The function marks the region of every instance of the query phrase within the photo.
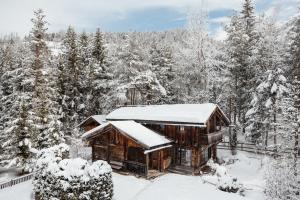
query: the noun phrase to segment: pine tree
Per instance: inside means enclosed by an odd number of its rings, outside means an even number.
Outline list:
[[[251,133],[252,140],[257,141],[263,142],[263,144],[266,148],[268,145],[268,140],[271,135],[274,139],[273,144],[277,146],[277,137],[281,135],[281,129],[283,124],[282,119],[283,119],[282,112],[284,108],[284,97],[288,91],[287,86],[287,81],[284,76],[284,72],[279,68],[275,69],[266,71],[265,79],[257,88],[257,93],[253,101],[253,109],[248,112],[249,118],[254,121],[254,122],[251,128],[252,134]]]
[[[229,27],[227,27],[227,31],[229,35],[227,42],[229,45],[229,55],[231,68],[230,70],[231,74],[231,78],[234,107],[234,121],[239,123],[242,129],[242,132],[245,133],[245,129],[247,124],[246,119],[246,113],[250,108],[251,95],[255,88],[255,71],[254,69],[255,65],[254,61],[253,54],[257,40],[257,36],[255,24],[254,8],[253,8],[251,0],[245,0],[241,14],[233,16]]]
[[[29,47],[26,41],[19,44],[10,46],[15,50],[13,54],[13,61],[10,66],[2,77],[2,79],[8,84],[2,88],[4,93],[7,94],[1,100],[5,108],[3,111],[4,114],[2,119],[6,121],[3,122],[4,129],[3,131],[5,142],[1,143],[4,148],[4,152],[2,155],[2,162],[6,167],[17,166],[23,169],[24,172],[29,170],[30,156],[28,157],[32,136],[31,124],[30,120],[25,119],[24,116],[27,118],[28,114],[27,108],[31,108],[32,91],[32,81],[27,79],[26,75],[30,73],[30,62],[28,58],[30,56]],[[19,144],[21,148],[24,144],[24,156],[20,156]],[[27,109],[22,111],[22,107]],[[26,138],[26,143],[22,140]],[[26,128],[24,124],[26,120]],[[21,102],[26,102],[26,106],[24,103]]]
[[[19,114],[16,124],[16,127],[13,132],[14,133],[13,142],[14,140],[13,145],[17,146],[17,150],[15,155],[16,157],[14,158],[16,163],[16,166],[22,169],[22,173],[30,172],[32,169],[32,158],[33,156],[31,150],[31,138],[32,134],[30,131],[32,130],[28,121],[28,112],[27,108],[25,104],[22,99],[20,107]]]
[[[157,103],[168,103],[166,104],[174,103],[178,102],[178,96],[176,96],[176,89],[174,81],[175,79],[174,63],[171,50],[170,47],[166,46],[162,47],[156,43],[153,43],[152,47],[150,51],[151,57],[151,70],[155,73],[160,85],[166,90],[166,95],[160,97]]]
[[[109,64],[107,61],[107,54],[104,43],[103,39],[103,35],[98,27],[92,42],[92,59],[89,71],[89,75],[88,79],[91,86],[89,90],[89,102],[90,104],[88,109],[89,111],[89,115],[96,114],[102,114],[107,112],[107,106],[106,102],[107,100],[107,96],[111,88],[110,83],[112,76],[109,71]]]
[[[290,55],[290,60],[289,58],[288,62],[290,65],[290,67],[289,74],[293,76],[290,77],[295,78],[293,77],[297,76],[299,81],[300,79],[300,16],[296,16],[298,17],[295,17],[294,21],[293,21],[291,30],[289,33],[291,41]]]
[[[80,84],[79,79],[80,71],[79,58],[79,54],[77,42],[77,37],[75,32],[73,28],[69,27],[64,37],[63,44],[63,54],[62,54],[64,62],[63,63],[60,77],[64,77],[63,92],[65,92],[59,95],[63,96],[62,106],[62,112],[64,113],[63,120],[62,118],[65,128],[65,133],[70,136],[73,135],[73,128],[76,127],[79,122],[79,117],[77,112],[79,107],[80,101]]]
[[[279,82],[275,80],[270,80],[270,76],[275,78],[281,76],[282,82],[281,81],[282,86],[287,87],[287,84],[285,80],[284,73],[285,72],[280,69],[284,69],[284,62],[281,55],[281,46],[279,40],[279,30],[276,26],[273,21],[265,18],[261,18],[259,24],[259,38],[257,42],[256,49],[255,53],[253,54],[255,58],[257,70],[258,72],[254,79],[255,83],[258,87],[254,90],[253,94],[253,98],[251,102],[251,109],[248,110],[247,114],[247,121],[248,129],[247,136],[250,140],[254,142],[261,143],[264,137],[263,145],[267,147],[268,139],[268,134],[271,130],[270,123],[270,115],[276,117],[276,102],[277,98],[275,93],[270,100],[270,87],[272,87],[272,81]],[[266,103],[269,99],[272,104],[272,108],[267,108]],[[276,130],[274,122],[272,122],[274,131]],[[274,140],[276,140],[276,135],[274,132]],[[275,112],[275,113],[271,114],[270,111]],[[279,73],[281,75],[275,75]],[[276,122],[276,119],[272,120]],[[273,142],[277,143],[276,141]]]
[[[80,95],[79,100],[79,105],[78,109],[79,121],[81,121],[85,119],[85,118],[89,116],[89,112],[88,107],[90,100],[90,96],[89,95],[92,88],[91,85],[91,81],[89,77],[90,70],[92,61],[91,48],[89,39],[88,35],[84,32],[79,36],[78,46],[79,54],[78,58],[79,60],[79,90]]]
[[[1,97],[0,101],[1,107],[1,118],[0,116],[1,125],[0,140],[1,144],[0,149],[1,153],[0,158],[0,165],[5,165],[9,163],[11,158],[11,151],[12,149],[9,143],[10,140],[9,135],[10,134],[7,130],[9,129],[9,125],[15,115],[15,110],[13,109],[14,103],[15,91],[14,87],[17,64],[17,45],[12,38],[8,43],[2,46],[1,63],[1,69],[2,73],[0,79],[1,77]]]
[[[54,107],[52,95],[53,95],[52,90],[50,86],[50,77],[51,70],[49,58],[49,50],[46,43],[46,29],[47,21],[45,21],[45,16],[42,10],[40,9],[34,12],[35,16],[32,20],[33,24],[33,28],[30,35],[30,42],[32,54],[32,62],[31,66],[32,70],[33,82],[34,89],[33,94],[32,105],[34,105],[32,108],[33,113],[34,133],[33,133],[37,148],[40,149],[46,148],[56,144],[61,141],[61,132],[56,128],[59,123],[57,117],[57,113]]]

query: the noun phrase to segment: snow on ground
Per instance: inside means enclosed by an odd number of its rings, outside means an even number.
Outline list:
[[[11,170],[9,171],[5,168],[1,168],[0,166],[0,183],[2,183],[8,181],[17,176],[16,173],[16,171]]]
[[[265,199],[263,192],[265,184],[263,177],[264,167],[264,163],[268,162],[268,158],[262,155],[256,155],[252,153],[249,153],[238,151],[237,155],[234,156],[230,155],[230,151],[226,150],[219,150],[218,153],[219,153],[218,157],[222,158],[227,163],[231,158],[235,163],[226,165],[226,167],[229,173],[230,174],[235,177],[241,182],[243,183],[246,189],[245,195],[252,199]]]
[[[187,176],[175,174],[167,174],[153,180],[146,180],[142,178],[137,178],[133,176],[127,176],[113,173],[114,191],[114,200],[151,200],[155,199],[174,200],[190,200],[199,199],[203,197],[210,199],[217,200],[261,200],[265,199],[263,193],[264,182],[263,179],[263,169],[262,164],[267,161],[261,156],[240,152],[235,156],[231,156],[229,151],[223,150],[225,151],[219,151],[219,157],[223,158],[226,162],[232,159],[236,161],[235,162],[226,166],[230,175],[237,177],[239,181],[243,183],[246,189],[245,197],[241,196],[238,194],[222,192],[213,185],[209,183],[205,182],[205,180],[214,183],[215,177],[213,176]],[[31,181],[30,181],[0,191],[0,199],[11,200],[31,200],[32,186]]]
[[[133,197],[132,200],[151,200],[155,199],[174,200],[193,200],[200,199],[204,197],[208,199],[225,200],[247,200],[247,199],[237,194],[228,193],[220,191],[214,186],[207,183],[203,183],[202,178],[195,176],[187,176],[175,174],[168,174],[166,175],[154,180]]]
[[[32,194],[33,186],[31,181],[27,181],[16,185],[12,187],[6,188],[2,190],[0,190],[0,199],[3,200],[32,200]]]
[[[114,193],[114,200],[133,200],[135,196],[145,188],[151,184],[151,181],[141,178],[139,179],[133,176],[126,176],[115,173],[113,173]]]

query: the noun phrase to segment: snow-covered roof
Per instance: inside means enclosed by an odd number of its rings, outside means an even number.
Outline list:
[[[91,137],[95,135],[109,125],[111,125],[118,130],[124,135],[136,141],[140,144],[150,150],[153,146],[154,147],[171,143],[172,142],[163,136],[151,130],[136,122],[129,120],[131,121],[110,121],[103,124],[89,131],[82,135],[82,138],[86,139]]]
[[[184,123],[201,124],[205,124],[209,118],[216,108],[220,108],[216,104],[208,103],[202,104],[183,104],[161,105],[155,105],[132,107],[123,107],[115,110],[109,114],[106,118],[108,120],[126,120],[147,121],[173,122]],[[219,109],[222,114],[226,120],[228,120],[221,110]]]
[[[93,115],[89,117],[84,120],[84,121],[79,124],[79,126],[80,126],[84,125],[87,121],[91,120],[91,119],[95,121],[101,125],[102,124],[106,121],[106,115]]]

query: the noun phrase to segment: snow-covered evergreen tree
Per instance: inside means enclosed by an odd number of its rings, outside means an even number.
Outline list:
[[[71,27],[69,27],[64,37],[62,47],[63,51],[62,55],[63,59],[63,63],[61,63],[60,68],[61,68],[60,73],[61,71],[60,77],[64,79],[64,82],[60,91],[64,93],[59,94],[63,97],[61,103],[63,115],[63,121],[65,129],[65,133],[68,135],[73,135],[73,128],[75,128],[79,122],[79,116],[77,112],[79,108],[80,102],[80,86],[79,77],[80,73],[79,56],[77,40],[77,36],[75,30]]]
[[[32,108],[33,116],[32,120],[34,125],[34,129],[33,138],[35,142],[35,146],[40,149],[50,147],[58,142],[60,143],[61,136],[61,132],[57,128],[58,123],[56,114],[51,97],[52,93],[49,83],[49,72],[49,63],[50,65],[49,56],[49,51],[47,47],[46,41],[46,29],[47,21],[45,21],[45,16],[42,10],[40,9],[34,12],[35,16],[32,20],[33,24],[33,28],[30,35],[30,45],[32,53],[32,64],[31,62],[34,92],[33,90]]]
[[[111,89],[110,82],[112,78],[109,68],[109,64],[107,61],[107,54],[103,37],[103,35],[98,28],[92,41],[92,62],[88,73],[90,86],[89,91],[89,104],[88,111],[89,115],[96,114],[103,114],[107,112],[107,106],[106,102],[107,100],[107,96]]]
[[[14,152],[14,158],[11,163],[18,167],[22,169],[22,173],[33,171],[32,170],[33,165],[32,161],[33,157],[31,148],[32,142],[32,138],[31,140],[32,134],[32,127],[30,127],[30,124],[28,120],[28,114],[29,114],[24,101],[22,99],[18,115],[18,117],[15,121],[15,127],[13,131],[12,130],[13,135],[12,140],[12,145],[16,146],[17,148],[16,152]]]
[[[227,27],[227,31],[229,36],[227,40],[228,45],[228,49],[230,69],[231,75],[232,89],[234,104],[234,121],[240,123],[243,133],[245,133],[246,123],[246,113],[250,107],[251,95],[255,88],[256,87],[254,78],[255,76],[255,65],[254,61],[253,54],[257,40],[257,36],[255,24],[256,22],[254,14],[254,8],[252,4],[251,0],[245,0],[241,13],[232,17],[231,24]]]
[[[79,121],[81,121],[87,117],[89,116],[88,108],[88,104],[90,103],[89,95],[92,88],[91,83],[89,76],[89,71],[90,73],[92,55],[91,54],[91,47],[89,39],[89,37],[86,32],[83,32],[79,37],[78,43],[79,57],[79,87],[79,104],[78,109]]]
[[[269,146],[268,145],[269,137],[273,135],[273,144],[277,146],[277,136],[280,135],[280,130],[283,122],[281,123],[283,119],[282,113],[284,104],[284,95],[288,92],[287,85],[287,81],[284,76],[284,72],[280,68],[276,68],[272,70],[267,70],[265,73],[265,77],[257,88],[254,98],[252,102],[253,107],[249,111],[247,114],[250,119],[249,120],[253,122],[250,126],[250,131],[249,135],[253,141],[262,142],[265,147]]]
[[[154,42],[151,49],[150,48],[151,60],[151,70],[155,73],[160,85],[166,90],[166,95],[162,96],[158,99],[159,103],[174,103],[178,102],[177,90],[176,86],[174,82],[176,74],[175,73],[175,69],[171,48],[167,46],[163,46],[163,47]]]
[[[275,91],[281,87],[287,88],[287,82],[285,76],[284,78],[285,72],[281,69],[284,69],[284,61],[281,56],[282,52],[279,36],[279,30],[274,23],[270,20],[262,17],[258,23],[259,31],[258,29],[259,37],[257,42],[256,51],[252,54],[255,56],[257,69],[257,73],[254,80],[256,85],[259,85],[253,93],[253,99],[251,102],[251,108],[247,113],[247,120],[248,128],[247,137],[254,142],[261,143],[263,138],[263,145],[267,147],[269,131],[273,130],[274,143],[276,143],[276,126],[278,111],[282,110],[282,108],[276,108],[281,104],[277,105],[277,100],[282,103],[283,97],[283,91]]]

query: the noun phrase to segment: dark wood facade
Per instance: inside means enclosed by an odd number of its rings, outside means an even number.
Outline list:
[[[217,108],[211,115],[208,121],[204,124],[189,124],[174,122],[144,121],[135,121],[160,134],[172,141],[172,147],[160,149],[145,154],[145,149],[142,145],[123,134],[111,126],[107,127],[99,134],[89,139],[89,144],[92,148],[92,154],[93,160],[106,160],[115,168],[122,168],[140,174],[146,174],[147,176],[149,170],[154,170],[163,171],[169,168],[180,166],[187,168],[192,172],[198,171],[201,166],[205,165],[210,158],[217,159],[217,144],[222,141],[222,134],[221,130],[222,126],[228,126],[229,123],[220,111]],[[97,126],[96,124],[88,124],[88,127],[83,127],[86,131]]]
[[[156,147],[152,150],[153,149],[147,149],[137,141],[125,135],[121,132],[110,125],[100,132],[102,133],[89,139],[89,144],[92,148],[92,160],[105,160],[112,165],[113,168],[118,169],[124,169],[142,175],[148,175],[148,170],[154,170],[163,171],[169,167],[171,163],[171,148],[167,145],[160,149],[160,147]],[[152,152],[144,153],[148,150]]]

